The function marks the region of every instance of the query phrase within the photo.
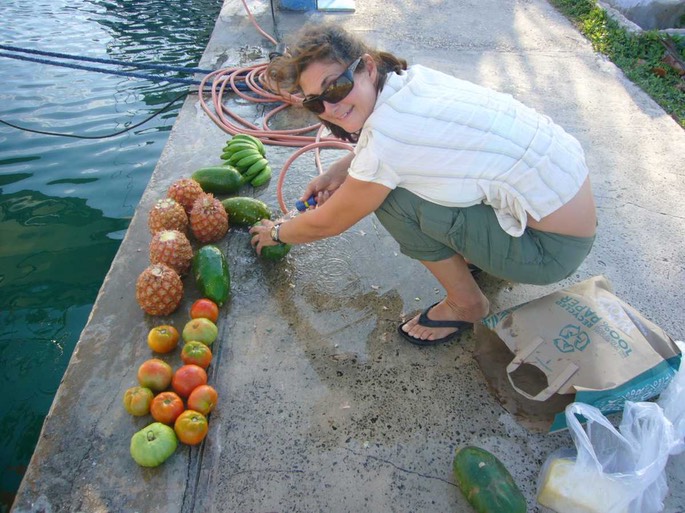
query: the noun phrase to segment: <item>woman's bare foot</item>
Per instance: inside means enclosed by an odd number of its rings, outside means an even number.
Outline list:
[[[473,323],[478,321],[487,315],[489,308],[489,303],[483,294],[473,305],[465,307],[454,304],[447,298],[440,302],[430,309],[427,315],[430,320],[437,321],[462,321]],[[417,339],[429,341],[442,339],[456,332],[460,328],[450,327],[430,327],[419,324],[420,313],[403,325],[401,329],[410,336]]]

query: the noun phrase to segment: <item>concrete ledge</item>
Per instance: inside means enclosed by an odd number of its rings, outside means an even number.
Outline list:
[[[597,0],[597,5],[603,9],[608,15],[626,30],[633,33],[641,33],[646,31],[637,24],[626,17],[622,12],[603,0]],[[680,36],[685,36],[685,29],[679,28],[670,28],[666,29],[660,29],[655,32]]]

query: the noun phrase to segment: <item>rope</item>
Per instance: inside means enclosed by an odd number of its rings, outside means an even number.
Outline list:
[[[85,136],[81,135],[52,132],[26,128],[14,124],[1,119],[0,118],[0,123],[16,129],[38,134],[54,136],[58,136],[81,139],[104,139],[114,137],[120,135],[136,128],[144,124],[155,117],[169,109],[172,105],[182,98],[187,96],[188,92],[184,92],[169,102],[162,108],[157,111],[140,122],[137,123],[120,131],[104,135],[96,136]]]
[[[284,214],[289,211],[282,197],[282,188],[287,171],[294,160],[307,151],[314,150],[316,166],[319,174],[323,173],[320,155],[321,148],[341,149],[353,151],[354,145],[346,143],[335,137],[323,137],[324,127],[320,122],[307,127],[285,130],[272,130],[268,124],[273,117],[289,107],[301,108],[302,96],[287,94],[275,94],[261,85],[269,83],[264,76],[269,63],[263,63],[244,67],[233,67],[214,71],[206,75],[201,81],[200,90],[204,92],[210,90],[210,100],[205,99],[204,94],[200,94],[199,99],[201,107],[220,129],[233,136],[239,133],[248,134],[260,139],[266,145],[293,147],[299,148],[286,162],[280,172],[277,187],[277,199]],[[239,116],[224,104],[224,98],[227,92],[231,92],[241,98],[257,103],[282,103],[265,114],[260,127]],[[275,39],[260,28],[245,1],[241,0],[250,20],[259,32],[275,45],[279,45]],[[238,85],[244,85],[250,90],[250,95],[244,94]],[[316,136],[303,135],[316,131]]]
[[[28,49],[7,45],[0,45],[0,49],[15,53],[0,52],[0,56],[9,58],[94,72],[155,81],[199,86],[199,100],[201,107],[217,126],[232,136],[242,132],[258,138],[265,144],[300,148],[290,157],[281,171],[277,187],[278,201],[284,213],[288,211],[282,197],[282,187],[286,171],[295,159],[307,151],[315,149],[315,160],[319,174],[323,173],[320,155],[320,148],[332,148],[353,151],[354,146],[333,137],[322,137],[324,126],[320,123],[300,128],[285,130],[273,130],[267,125],[275,115],[292,106],[301,107],[302,99],[299,95],[275,94],[261,85],[266,83],[264,76],[268,63],[214,70],[128,62],[111,59],[105,59]],[[254,125],[233,112],[224,105],[224,95],[229,91],[246,100],[257,103],[282,103],[265,115],[261,127]],[[200,80],[171,77],[161,77],[140,73],[107,69],[19,55],[17,53],[24,53],[62,59],[119,65],[135,68],[201,74],[206,75]],[[99,139],[116,136],[138,127],[166,110],[188,93],[184,93],[144,120],[124,130],[103,136],[83,136],[50,132],[24,128],[0,119],[1,124],[34,133],[86,139]],[[257,31],[273,44],[279,46],[278,41],[259,26],[245,0],[241,0],[248,16]],[[271,14],[277,31],[273,0],[271,0]],[[211,102],[205,100],[203,92],[210,92]],[[316,136],[303,135],[315,131]]]
[[[159,82],[166,82],[193,85],[199,85],[201,82],[197,80],[169,77],[158,77],[141,73],[120,71],[110,70],[102,68],[87,66],[76,64],[61,63],[44,59],[11,54],[4,52],[0,52],[0,57],[6,57],[21,60],[76,69],[89,71],[135,78],[139,78]]]
[[[195,73],[206,74],[212,71],[199,68],[193,68],[145,63],[138,63],[109,59],[97,58],[82,56],[77,56],[61,53],[27,49],[9,45],[4,45],[0,44],[0,49],[20,53],[27,53],[36,55],[40,55],[70,60],[76,60],[108,64],[112,64],[143,69],[153,69],[167,71],[171,71],[187,73]]]

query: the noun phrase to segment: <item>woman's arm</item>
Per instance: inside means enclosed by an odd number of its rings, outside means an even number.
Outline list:
[[[296,244],[309,242],[340,234],[374,211],[380,206],[391,191],[388,187],[379,184],[363,181],[348,177],[335,193],[323,204],[292,219],[281,224],[279,231],[279,239],[283,242]],[[271,238],[271,229],[274,225],[273,221],[263,220],[261,226],[255,226],[249,230],[253,235],[252,244],[260,254],[262,247],[275,244]]]
[[[340,187],[347,177],[350,165],[355,155],[351,152],[332,164],[327,171],[310,181],[300,199],[303,201],[314,195],[318,205],[325,203],[336,190]]]

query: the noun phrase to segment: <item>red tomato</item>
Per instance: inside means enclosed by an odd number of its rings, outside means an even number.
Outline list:
[[[206,369],[209,365],[213,356],[210,348],[202,342],[196,341],[190,341],[184,345],[181,354],[181,358],[184,364],[194,364]]]
[[[207,383],[207,373],[202,367],[192,364],[188,364],[180,367],[174,374],[172,380],[172,388],[178,395],[186,399],[194,389],[199,386]]]
[[[190,410],[186,410],[177,418],[174,424],[174,430],[179,440],[183,443],[190,445],[197,445],[204,439],[208,431],[208,423],[206,417],[197,411]]]
[[[173,425],[176,419],[182,414],[185,409],[182,399],[175,392],[162,392],[153,398],[150,408],[151,415],[156,421],[164,423],[164,424]]]
[[[215,323],[217,322],[219,315],[219,306],[210,299],[202,298],[193,303],[190,309],[190,314],[191,318],[206,318]]]
[[[127,412],[135,416],[142,416],[149,413],[150,407],[154,394],[149,388],[139,386],[135,386],[126,390],[123,400],[124,406]]]
[[[180,336],[178,331],[172,325],[162,325],[153,328],[149,331],[147,339],[148,345],[152,351],[159,353],[168,353],[177,347]]]
[[[214,409],[218,399],[218,393],[214,388],[208,385],[200,385],[193,390],[188,398],[188,409],[196,411],[206,416]]]
[[[173,370],[169,364],[159,359],[153,358],[142,363],[138,370],[137,375],[140,385],[150,389],[154,392],[160,392],[168,388],[172,380]]]

